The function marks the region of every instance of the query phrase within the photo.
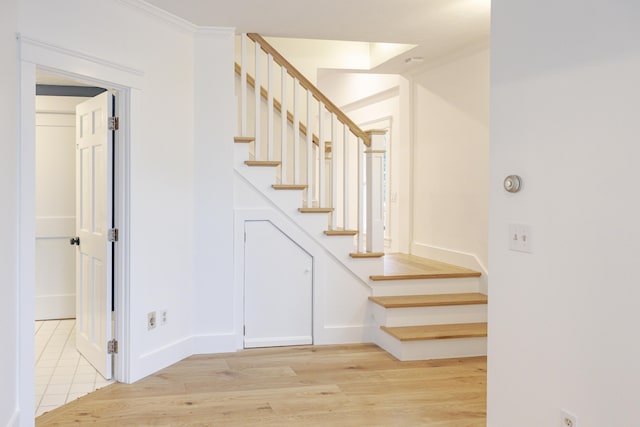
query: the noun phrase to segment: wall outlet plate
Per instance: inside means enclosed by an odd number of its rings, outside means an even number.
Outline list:
[[[166,324],[168,319],[168,310],[166,309],[164,309],[160,311],[160,324],[161,326]]]
[[[157,324],[156,312],[154,311],[148,313],[147,326],[148,330],[151,330],[155,328]]]
[[[560,426],[563,427],[578,427],[577,422],[577,417],[573,414],[565,410],[561,410],[561,422]]]

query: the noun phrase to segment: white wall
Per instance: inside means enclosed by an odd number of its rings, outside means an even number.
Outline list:
[[[437,258],[445,257],[444,261],[456,261],[472,268],[488,267],[487,251],[489,156],[489,50],[485,49],[474,53],[467,53],[413,75],[413,142],[413,239],[412,252],[418,255]],[[438,249],[456,253],[469,254],[478,261],[480,265],[466,264],[463,256],[457,258]]]
[[[492,3],[491,96],[491,167],[490,236],[491,288],[489,306],[488,426],[512,425],[515,419],[519,426],[559,426],[561,407],[578,415],[580,427],[623,427],[638,424],[640,342],[638,338],[640,289],[637,278],[638,255],[640,251],[640,204],[638,200],[640,113],[640,43],[640,4],[622,0],[591,2],[568,0],[560,2],[527,0],[517,2],[496,0]],[[507,251],[507,228],[509,223],[530,224],[533,232],[533,254]],[[502,179],[513,172],[522,176],[524,184],[522,192],[512,195],[502,190]]]
[[[3,1],[3,9],[0,15],[0,65],[3,71],[0,75],[0,91],[2,95],[0,105],[0,126],[3,130],[3,136],[0,142],[0,213],[0,233],[2,240],[0,247],[0,271],[2,275],[0,290],[0,299],[4,301],[3,310],[0,310],[1,338],[7,351],[0,351],[0,425],[12,426],[17,422],[18,370],[18,352],[12,350],[18,348],[18,288],[17,265],[17,232],[18,228],[17,209],[17,151],[18,147],[17,88],[16,40],[15,35],[17,28],[17,0]]]
[[[233,45],[230,30],[199,29],[164,15],[150,15],[127,1],[50,1],[21,0],[20,31],[24,37],[42,41],[60,48],[56,52],[89,55],[88,67],[81,67],[82,61],[70,61],[64,70],[80,74],[111,67],[117,77],[132,69],[143,73],[135,79],[139,84],[132,93],[133,120],[131,124],[130,157],[130,184],[129,309],[131,316],[130,341],[123,352],[129,359],[129,381],[134,381],[199,350],[231,351],[236,348],[226,335],[235,327],[231,318],[233,265],[230,247],[232,224],[231,151],[234,121],[232,75],[231,62]],[[6,187],[7,211],[2,213],[4,237],[15,235],[15,215],[11,194],[15,189],[15,164],[3,168],[3,196]],[[7,387],[15,368],[15,355],[3,355],[3,397],[0,423],[11,416],[17,390]],[[147,332],[147,312],[168,309],[168,323]],[[4,277],[11,281],[15,264],[15,246],[8,245],[7,255],[2,257]],[[33,311],[33,304],[23,297],[20,312],[24,314],[23,330],[32,329],[28,313]],[[13,48],[2,50],[7,71],[15,65]],[[195,255],[213,234],[217,238],[216,249]],[[2,159],[15,159],[15,146],[2,144]],[[15,93],[11,72],[2,75],[7,94]],[[4,323],[10,331],[15,314],[9,308],[2,313]],[[7,300],[16,300],[15,289],[3,286],[1,291]],[[21,386],[32,395],[32,379],[20,378]],[[30,425],[32,412],[27,401],[23,423]],[[15,104],[1,118],[14,118]],[[8,342],[16,339],[9,331]],[[9,262],[5,275],[4,262]]]

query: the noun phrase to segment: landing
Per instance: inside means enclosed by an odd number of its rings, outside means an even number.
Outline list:
[[[437,261],[406,254],[395,253],[384,255],[384,275],[371,276],[371,280],[400,280],[417,279],[440,278],[477,277],[481,275],[479,272],[465,268]]]

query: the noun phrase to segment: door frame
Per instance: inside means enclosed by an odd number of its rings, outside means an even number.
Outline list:
[[[35,108],[36,70],[40,69],[63,77],[67,77],[117,92],[116,109],[120,118],[120,129],[115,139],[118,148],[115,160],[114,182],[115,204],[114,220],[119,229],[119,237],[114,256],[114,289],[115,321],[114,336],[119,342],[119,350],[115,358],[113,378],[121,382],[130,382],[130,336],[129,269],[130,211],[129,207],[130,187],[130,141],[136,139],[136,128],[132,125],[141,114],[140,97],[144,73],[138,70],[19,35],[17,39],[19,54],[19,74],[20,78],[18,100],[20,104],[19,118],[20,122],[19,133],[20,146],[18,154],[19,181],[17,190],[19,202],[17,239],[18,243],[18,356],[18,404],[24,417],[30,418],[35,412],[34,389],[35,352],[33,334],[35,295]]]

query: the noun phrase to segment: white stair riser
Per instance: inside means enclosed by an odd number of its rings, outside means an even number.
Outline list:
[[[390,327],[403,326],[437,325],[442,324],[479,323],[487,321],[487,304],[461,305],[426,307],[386,308],[374,303],[369,303],[373,305],[372,312],[376,326],[386,326]]]
[[[374,332],[374,342],[399,360],[404,361],[418,360],[441,359],[464,357],[486,356],[487,352],[487,342],[486,337],[474,338],[463,338],[415,341],[408,341],[402,342],[381,330]]]
[[[372,293],[375,296],[391,296],[410,295],[433,294],[464,293],[470,293],[479,292],[480,283],[479,278],[475,277],[469,278],[426,279],[406,280],[397,280],[371,281]]]

